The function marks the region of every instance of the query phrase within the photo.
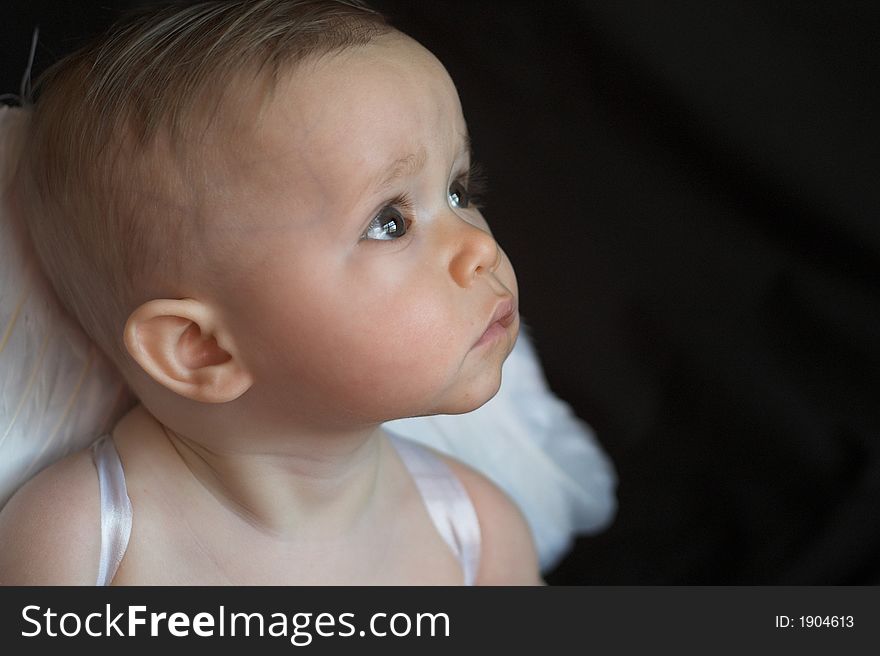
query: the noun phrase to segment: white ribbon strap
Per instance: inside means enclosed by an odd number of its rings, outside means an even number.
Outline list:
[[[132,522],[132,509],[126,486],[123,468],[117,451],[110,435],[104,435],[92,445],[93,459],[98,472],[101,506],[101,548],[98,574],[96,586],[108,586],[116,573],[128,546]]]
[[[422,445],[393,435],[388,435],[413,478],[435,527],[461,564],[465,585],[474,585],[479,562],[481,538],[479,522],[471,500],[460,481],[446,464],[434,453]]]

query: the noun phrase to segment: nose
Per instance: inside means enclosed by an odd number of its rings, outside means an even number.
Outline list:
[[[481,273],[493,273],[498,267],[501,261],[501,252],[495,239],[486,231],[452,213],[449,220],[452,225],[449,229],[452,249],[449,264],[449,271],[454,281],[462,288],[469,288]]]

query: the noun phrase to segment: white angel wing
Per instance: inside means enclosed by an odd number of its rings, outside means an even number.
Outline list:
[[[23,115],[23,110],[0,106],[0,183],[4,192],[0,198],[0,506],[26,480],[48,464],[92,441],[114,419],[114,409],[122,409],[130,400],[127,389],[112,366],[100,353],[76,324],[63,312],[46,279],[39,271],[25,228],[9,210],[6,191],[10,175],[11,137]]]

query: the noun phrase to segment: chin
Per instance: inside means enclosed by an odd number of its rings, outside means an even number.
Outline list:
[[[484,380],[476,381],[464,390],[458,390],[442,403],[438,409],[430,414],[444,414],[455,415],[468,413],[479,408],[489,401],[498,393],[501,383],[501,371],[494,376]]]

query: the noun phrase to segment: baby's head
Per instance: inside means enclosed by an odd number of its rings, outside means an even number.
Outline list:
[[[517,339],[516,283],[512,268],[471,199],[469,137],[455,89],[442,65],[420,45],[386,25],[379,15],[355,2],[259,0],[205,3],[143,14],[54,67],[41,82],[18,175],[19,205],[27,214],[38,255],[63,304],[118,366],[144,404],[164,422],[186,429],[185,415],[199,421],[208,406],[223,403],[279,429],[292,421],[303,426],[364,425],[404,416],[463,412],[480,406],[498,390],[501,365]]]

